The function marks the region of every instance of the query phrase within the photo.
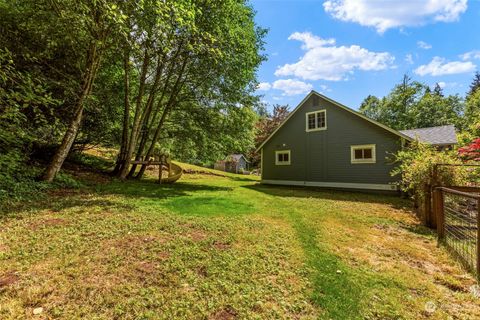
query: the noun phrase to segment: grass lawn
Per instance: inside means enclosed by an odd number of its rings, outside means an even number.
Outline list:
[[[174,185],[159,185],[150,180],[121,182],[93,174],[79,174],[85,182],[85,188],[50,191],[47,197],[31,204],[13,208],[0,218],[0,319],[271,319],[447,319],[480,319],[480,300],[469,293],[469,287],[475,283],[449,256],[444,248],[437,247],[434,235],[419,225],[408,209],[409,203],[397,197],[259,185],[256,177],[233,175],[218,176],[207,172],[186,174]],[[43,307],[41,315],[33,315],[33,309]],[[432,304],[436,307],[428,312],[424,306]]]

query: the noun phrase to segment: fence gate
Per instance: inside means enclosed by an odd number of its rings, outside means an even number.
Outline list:
[[[480,193],[465,192],[445,187],[437,187],[434,192],[434,209],[436,213],[437,223],[437,229],[439,240],[446,245],[449,250],[455,255],[466,268],[480,278],[480,217],[479,213],[480,207]]]

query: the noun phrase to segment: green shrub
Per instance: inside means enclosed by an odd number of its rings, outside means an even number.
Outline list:
[[[424,198],[425,187],[431,185],[461,185],[467,182],[469,173],[469,169],[464,167],[446,166],[442,166],[437,170],[436,181],[432,181],[435,164],[460,164],[463,162],[459,159],[456,150],[438,150],[431,146],[417,142],[413,142],[410,146],[398,152],[395,156],[398,166],[392,171],[392,175],[401,177],[399,185],[401,190],[410,194],[418,201]]]

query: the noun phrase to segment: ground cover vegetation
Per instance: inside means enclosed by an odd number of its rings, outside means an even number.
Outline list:
[[[144,179],[122,181],[99,172],[114,165],[114,160],[108,162],[85,154],[81,159],[66,164],[65,173],[80,183],[77,187],[51,190],[34,203],[18,203],[2,215],[0,245],[0,315],[2,319],[30,318],[35,310],[42,310],[40,317],[79,319],[84,318],[165,319],[180,318],[235,319],[245,318],[354,319],[473,319],[479,317],[480,304],[470,291],[475,282],[449,255],[444,248],[437,246],[435,235],[411,215],[409,202],[398,197],[298,188],[259,186],[257,177],[231,174],[184,164],[188,171],[177,184],[160,186],[154,183],[156,171],[148,169]],[[95,154],[106,154],[95,149]]]

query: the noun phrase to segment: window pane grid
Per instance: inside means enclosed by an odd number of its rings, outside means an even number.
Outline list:
[[[354,156],[356,160],[362,160],[371,159],[373,158],[372,149],[372,148],[360,148],[358,149],[354,149]]]
[[[366,159],[371,159],[372,157],[372,149],[368,148],[369,149],[363,149],[363,158]]]
[[[276,151],[276,155],[275,162],[277,165],[289,165],[290,163],[290,151]]]
[[[323,110],[321,111],[313,112],[307,114],[307,130],[311,130],[324,129],[326,128],[326,112],[327,111]]]
[[[325,112],[318,112],[317,114],[316,112],[317,120],[317,128],[325,128],[326,126]]]
[[[363,154],[362,149],[356,149],[354,150],[355,158],[356,159],[363,159]]]
[[[351,162],[354,163],[374,163],[376,162],[376,158],[375,145],[352,145],[351,148]]]
[[[316,119],[315,114],[311,114],[309,115],[308,116],[308,129],[315,129],[316,127]]]

